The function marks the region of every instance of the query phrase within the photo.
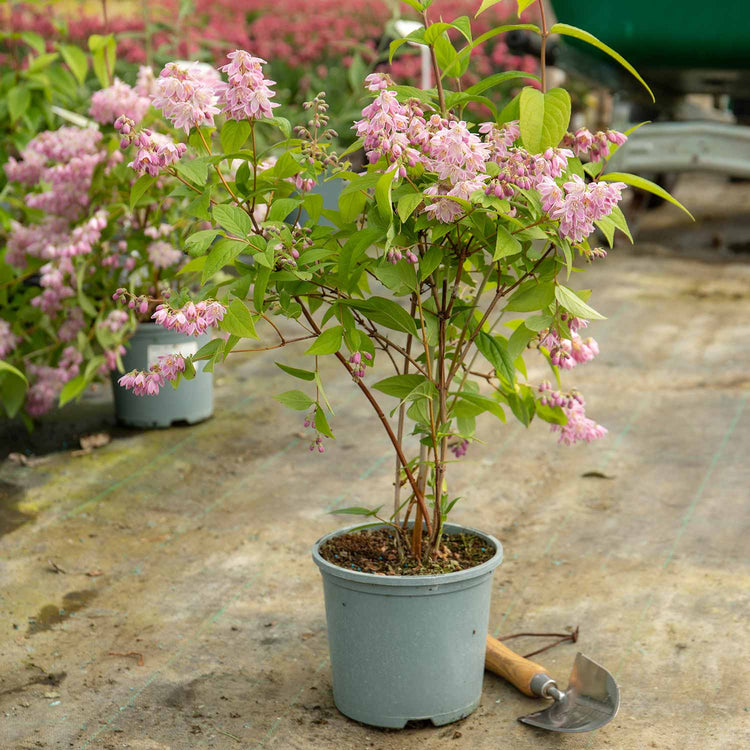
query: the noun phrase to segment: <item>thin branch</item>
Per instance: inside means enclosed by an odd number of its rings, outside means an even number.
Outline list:
[[[361,379],[354,376],[353,370],[347,360],[340,352],[336,352],[336,356],[352,377],[354,381],[363,393],[377,414],[388,436],[392,443],[406,474],[408,480],[413,490],[418,504],[424,516],[428,533],[432,534],[432,528],[429,518],[423,492],[420,492],[417,483],[394,433],[385,415],[369,389]],[[303,314],[310,325],[318,335],[322,332],[312,316],[299,297],[295,295],[294,299],[300,304]]]

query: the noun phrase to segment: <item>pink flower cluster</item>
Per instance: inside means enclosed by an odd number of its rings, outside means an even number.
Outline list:
[[[121,116],[115,121],[114,126],[123,136],[120,144],[123,149],[134,143],[137,148],[135,158],[128,165],[138,173],[147,173],[152,176],[158,176],[161,170],[175,163],[186,153],[187,147],[182,143],[175,143],[169,136],[146,129],[136,131],[134,122],[128,118]]]
[[[418,263],[418,257],[410,250],[406,250],[404,255],[399,248],[391,248],[386,254],[386,260],[390,263],[394,265],[404,257],[408,263],[414,264]]]
[[[621,132],[612,130],[600,131],[594,134],[585,128],[580,128],[573,134],[567,133],[563,140],[563,145],[572,149],[576,157],[586,157],[595,163],[609,156],[611,145],[622,146],[627,140],[627,136]]]
[[[133,390],[134,395],[138,396],[147,395],[156,395],[167,381],[176,381],[181,373],[185,371],[186,366],[184,358],[179,353],[158,357],[157,363],[151,366],[148,371],[133,370],[119,378],[118,383],[128,390]]]
[[[551,362],[563,369],[571,370],[578,364],[582,364],[593,360],[599,353],[599,347],[595,339],[588,337],[583,340],[577,331],[588,326],[588,321],[574,317],[568,323],[571,335],[570,339],[560,338],[555,330],[549,329],[541,334],[540,345],[549,348]]]
[[[349,358],[349,363],[353,365],[352,372],[355,378],[363,378],[365,375],[365,362],[371,362],[373,358],[371,353],[367,352],[355,351]]]
[[[107,329],[111,332],[116,334],[124,328],[128,324],[130,317],[125,310],[116,309],[110,311],[105,319],[99,323],[100,326]]]
[[[68,346],[63,351],[57,367],[44,366],[29,364],[26,369],[31,384],[26,396],[25,409],[31,417],[39,417],[54,407],[57,398],[65,383],[78,375],[83,358],[80,352],[72,346]]]
[[[163,240],[156,240],[148,245],[147,250],[148,257],[153,266],[160,269],[168,268],[179,262],[184,256],[182,252],[173,247],[170,243]]]
[[[561,188],[551,177],[543,177],[537,184],[537,189],[542,198],[542,207],[552,219],[560,222],[559,234],[577,244],[594,231],[594,222],[609,215],[621,198],[621,191],[627,187],[626,183],[598,181],[587,184],[577,175],[573,175],[570,180],[564,183]]]
[[[238,49],[228,54],[230,62],[219,69],[228,74],[228,83],[220,85],[218,89],[219,103],[222,112],[227,118],[237,120],[268,118],[273,117],[273,109],[280,104],[269,101],[276,93],[269,88],[276,82],[264,78],[262,67],[266,60],[253,56],[245,50]]]
[[[0,359],[5,359],[17,346],[20,340],[12,331],[9,323],[5,319],[0,319]]]
[[[158,325],[187,335],[198,336],[206,332],[209,328],[217,326],[226,313],[226,308],[220,303],[214,300],[206,300],[195,303],[189,302],[181,309],[173,309],[164,303],[157,306],[152,318]]]
[[[89,114],[93,119],[102,124],[111,124],[121,115],[125,116],[137,123],[141,121],[150,107],[150,97],[140,94],[138,90],[116,78],[111,86],[96,92],[92,95]]]
[[[572,445],[580,441],[589,442],[602,438],[608,433],[607,429],[587,417],[585,413],[585,402],[582,395],[576,392],[565,395],[557,391],[553,391],[549,382],[546,381],[539,385],[538,390],[542,395],[540,399],[541,404],[553,407],[557,406],[561,407],[568,420],[565,425],[551,424],[551,431],[561,433],[558,442],[567,445]]]
[[[99,146],[102,136],[97,130],[72,127],[64,127],[54,131],[44,131],[30,141],[20,154],[21,160],[10,157],[4,168],[8,179],[29,186],[40,184],[48,187],[40,192],[28,194],[27,205],[48,213],[74,220],[81,215],[89,203],[88,193],[95,168],[107,158],[107,152]]]
[[[553,220],[560,220],[560,235],[578,242],[593,232],[593,222],[609,214],[620,199],[623,183],[586,183],[576,175],[561,187],[554,181],[563,174],[574,152],[568,148],[549,148],[540,154],[532,154],[516,144],[521,132],[516,121],[499,126],[494,123],[484,123],[479,128],[480,136],[472,132],[466,122],[441,118],[437,113],[426,119],[419,103],[415,99],[404,104],[399,102],[390,77],[380,72],[367,76],[366,85],[377,96],[362,112],[363,117],[354,124],[357,135],[362,138],[368,159],[372,164],[384,157],[387,163],[386,171],[397,170],[402,177],[418,163],[438,177],[438,182],[424,190],[425,194],[434,198],[422,211],[442,223],[452,223],[464,215],[464,208],[458,200],[469,201],[477,190],[504,199],[513,197],[517,188],[538,190],[542,195],[544,208]],[[588,153],[601,153],[601,145],[595,150],[596,143],[588,145]],[[499,169],[488,170],[489,163],[494,163]],[[612,134],[612,143],[619,139],[617,134]]]
[[[463,457],[467,454],[469,445],[469,439],[461,439],[450,444],[449,443],[449,448],[456,458],[458,459]]]
[[[152,103],[154,107],[161,110],[177,129],[184,129],[187,134],[192,127],[214,126],[214,115],[219,114],[215,89],[206,79],[204,74],[197,69],[195,64],[182,65],[178,63],[168,63],[161,72],[155,83],[155,92]]]

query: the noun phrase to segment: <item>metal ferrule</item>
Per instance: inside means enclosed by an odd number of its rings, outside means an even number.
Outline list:
[[[551,691],[554,691],[559,694],[556,683],[550,676],[545,673],[537,673],[532,679],[529,686],[531,691],[536,695],[540,697],[554,697]]]

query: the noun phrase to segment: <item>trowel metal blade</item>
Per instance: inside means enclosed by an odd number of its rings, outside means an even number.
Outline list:
[[[598,729],[613,719],[619,709],[619,688],[611,674],[598,664],[582,654],[578,652],[571,675],[569,686],[562,700],[555,700],[553,704],[544,710],[519,718],[521,722],[543,729],[560,732],[583,732]]]

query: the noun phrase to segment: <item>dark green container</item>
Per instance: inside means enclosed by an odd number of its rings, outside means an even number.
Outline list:
[[[159,394],[151,396],[137,396],[117,383],[121,373],[113,373],[112,378],[116,416],[119,423],[140,428],[167,427],[176,422],[195,423],[205,420],[213,414],[213,373],[202,371],[203,362],[196,365],[197,373],[193,380],[181,379],[179,386],[176,390],[168,383],[160,390]],[[193,354],[210,340],[209,334],[196,337],[179,334],[152,323],[141,323],[128,344],[128,352],[122,357],[125,373],[134,369],[146,370],[157,361],[157,357],[174,353],[186,355]]]
[[[734,0],[710,3],[703,0],[630,0],[626,2],[604,2],[600,0],[551,0],[558,21],[580,28],[592,34],[619,53],[641,72],[651,68],[697,69],[750,69],[750,46],[748,42],[747,3]],[[580,43],[570,42],[580,50],[594,49]]]

